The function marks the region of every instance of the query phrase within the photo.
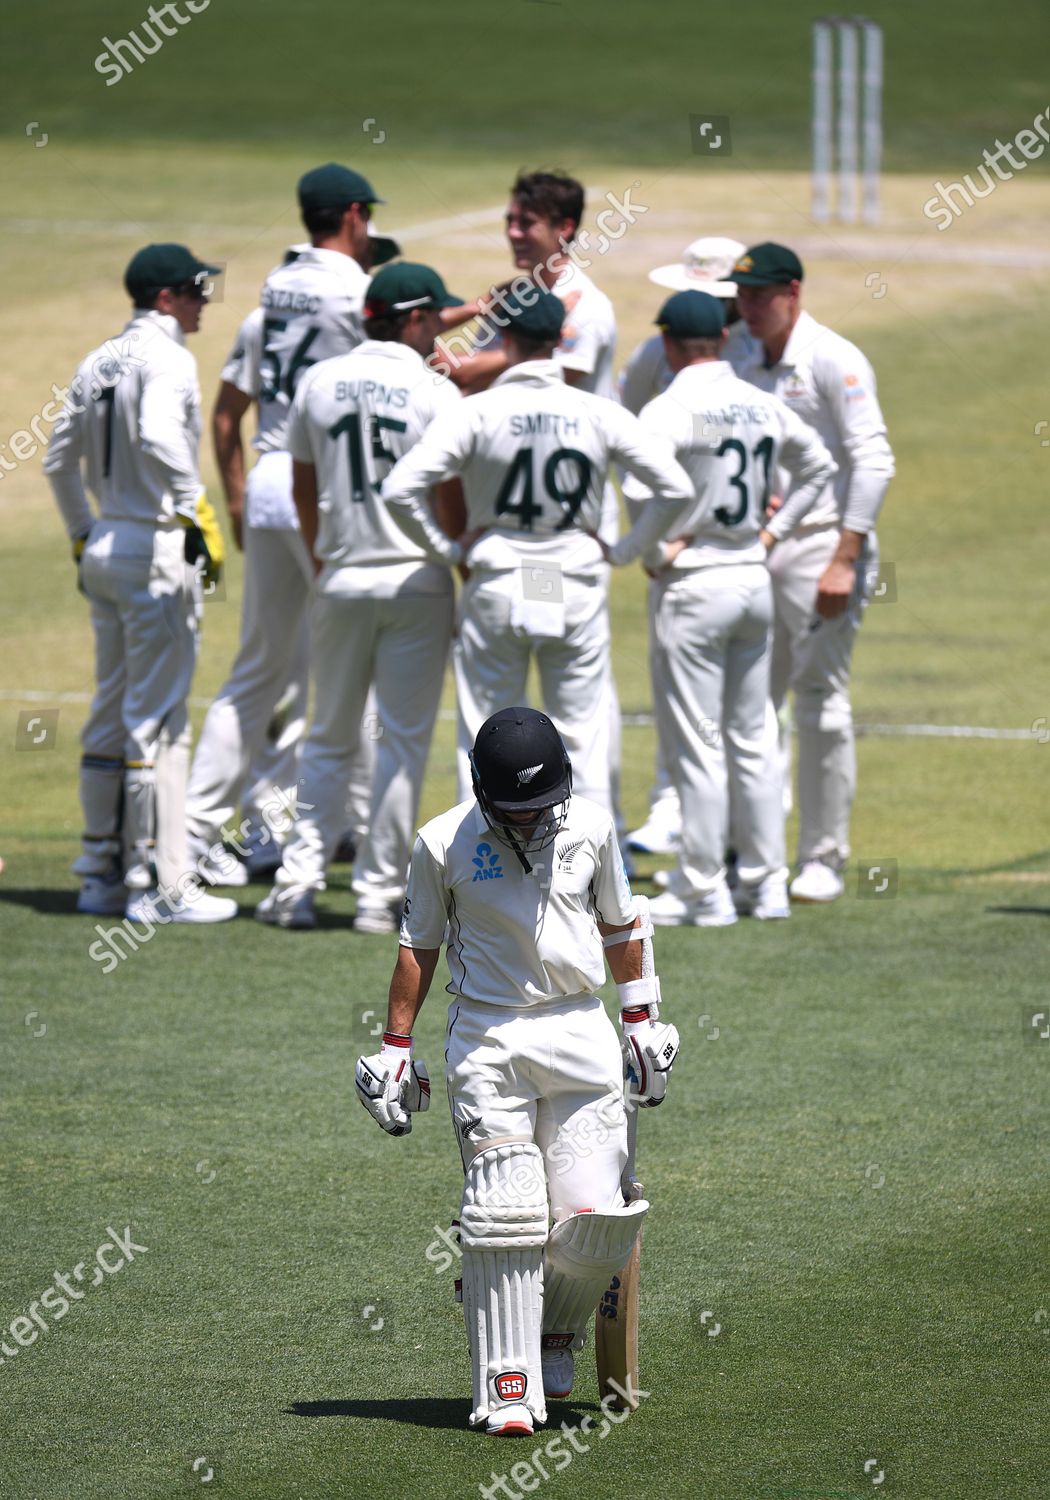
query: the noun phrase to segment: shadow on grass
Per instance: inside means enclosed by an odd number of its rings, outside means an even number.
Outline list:
[[[1050,907],[1011,905],[987,906],[986,913],[1050,917]]]
[[[471,1407],[468,1399],[416,1398],[395,1399],[355,1399],[304,1401],[294,1402],[282,1410],[284,1414],[308,1418],[324,1418],[335,1417],[393,1421],[424,1427],[466,1430]],[[565,1424],[571,1428],[578,1426],[583,1413],[600,1409],[595,1402],[572,1403],[553,1401],[548,1404],[548,1428]]]
[[[29,907],[43,914],[85,917],[88,914],[77,913],[76,906],[78,892],[74,890],[61,890],[42,888],[0,888],[0,902]]]

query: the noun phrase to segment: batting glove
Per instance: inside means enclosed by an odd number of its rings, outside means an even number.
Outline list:
[[[621,1010],[622,1050],[629,1096],[639,1107],[655,1107],[662,1103],[666,1095],[669,1076],[680,1047],[679,1033],[674,1025],[653,1020],[647,1006]]]
[[[412,1113],[425,1111],[430,1105],[430,1083],[427,1068],[421,1061],[414,1062],[411,1056],[412,1038],[386,1032],[379,1053],[359,1058],[356,1065],[355,1082],[360,1101],[384,1131],[395,1136],[405,1135],[412,1130]]]

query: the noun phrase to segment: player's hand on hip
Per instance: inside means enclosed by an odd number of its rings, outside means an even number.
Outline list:
[[[620,1014],[623,1031],[622,1047],[629,1096],[639,1107],[654,1107],[662,1103],[666,1095],[669,1076],[680,1047],[679,1033],[675,1025],[651,1020],[648,1014],[625,1010]]]
[[[358,1058],[355,1071],[355,1083],[360,1101],[384,1131],[392,1135],[405,1135],[412,1129],[411,1114],[429,1109],[430,1097],[429,1075],[424,1062],[411,1060],[412,1038],[385,1033],[379,1053]]]
[[[828,619],[838,617],[847,611],[856,583],[856,568],[852,562],[835,558],[830,563],[818,583],[816,602],[816,612],[820,617]]]

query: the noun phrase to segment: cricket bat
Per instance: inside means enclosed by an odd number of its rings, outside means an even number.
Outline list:
[[[610,1406],[618,1410],[636,1410],[638,1406],[637,1392],[640,1386],[638,1354],[638,1318],[639,1312],[641,1231],[630,1256],[619,1273],[613,1277],[598,1305],[595,1322],[595,1344],[600,1400],[608,1396]],[[644,1192],[635,1172],[638,1106],[628,1099],[628,1118],[627,1122],[628,1156],[621,1178],[621,1188],[626,1204],[640,1199]]]

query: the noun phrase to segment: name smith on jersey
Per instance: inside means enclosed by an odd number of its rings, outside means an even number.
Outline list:
[[[553,413],[534,413],[530,414],[513,414],[510,419],[510,429],[513,437],[552,434],[557,437],[577,436],[580,429],[579,419]]]

